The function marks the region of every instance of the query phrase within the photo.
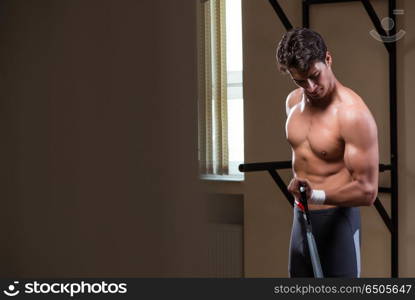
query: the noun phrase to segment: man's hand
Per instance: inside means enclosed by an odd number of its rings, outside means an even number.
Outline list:
[[[306,189],[307,203],[310,200],[312,192],[312,188],[310,183],[307,179],[297,178],[293,178],[290,182],[288,186],[288,191],[291,192],[296,200],[300,201],[301,197],[300,188],[301,185],[305,187]]]

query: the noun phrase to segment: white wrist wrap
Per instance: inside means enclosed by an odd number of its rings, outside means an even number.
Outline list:
[[[310,203],[313,204],[321,205],[325,203],[326,197],[324,190],[312,190],[311,198],[310,199]]]

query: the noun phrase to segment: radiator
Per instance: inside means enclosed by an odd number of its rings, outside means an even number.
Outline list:
[[[243,277],[243,225],[235,224],[209,224],[209,272],[211,277]]]

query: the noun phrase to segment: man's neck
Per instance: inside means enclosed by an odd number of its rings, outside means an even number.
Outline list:
[[[308,104],[312,107],[321,109],[325,109],[326,108],[335,100],[338,93],[339,88],[341,87],[341,83],[333,76],[333,80],[331,84],[328,92],[323,98],[317,99],[311,99],[306,96],[304,92],[304,94],[307,105]]]

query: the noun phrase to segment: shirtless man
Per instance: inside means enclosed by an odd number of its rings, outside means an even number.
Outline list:
[[[360,277],[360,206],[371,206],[376,199],[378,187],[378,154],[377,127],[372,115],[362,99],[355,92],[339,83],[332,70],[332,58],[321,36],[314,31],[304,28],[297,28],[285,33],[278,46],[277,58],[281,71],[288,73],[298,87],[288,95],[286,102],[287,121],[286,126],[286,135],[292,149],[293,177],[288,187],[295,199],[293,225],[291,235],[289,258],[289,277],[312,277],[313,273],[306,241],[300,199],[299,185],[305,185],[310,215],[324,276],[329,277]]]

